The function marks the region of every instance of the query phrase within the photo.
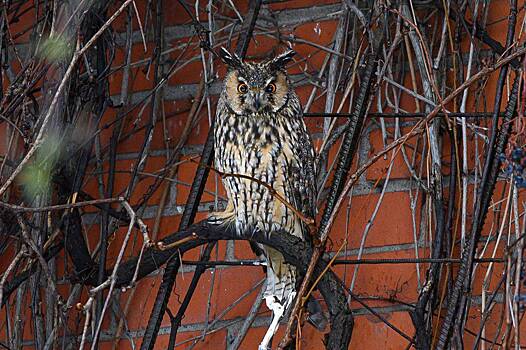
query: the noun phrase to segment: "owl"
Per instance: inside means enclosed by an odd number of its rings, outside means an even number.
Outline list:
[[[270,60],[258,63],[246,62],[222,48],[220,56],[229,67],[218,103],[214,132],[215,168],[224,174],[222,180],[228,196],[228,203],[224,212],[212,214],[212,219],[224,224],[234,225],[237,233],[246,236],[258,230],[271,235],[285,232],[303,239],[307,239],[308,229],[297,213],[284,203],[285,201],[305,216],[311,218],[315,215],[315,190],[314,149],[303,119],[300,102],[285,71],[285,64],[292,60],[294,52],[288,51]],[[273,311],[274,317],[260,348],[265,349],[282,315],[289,307],[295,296],[297,273],[295,266],[286,263],[282,254],[269,246],[261,246],[267,261],[267,283],[264,295],[267,306]],[[280,199],[270,191],[269,187],[279,194]]]

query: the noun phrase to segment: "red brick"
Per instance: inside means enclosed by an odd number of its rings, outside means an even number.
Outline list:
[[[355,317],[355,321],[351,343],[348,349],[362,349],[365,344],[371,349],[403,349],[407,347],[408,341],[386,325],[375,316],[371,315]],[[407,312],[395,312],[387,314],[381,314],[390,322],[407,334],[411,337],[414,332],[411,320]]]
[[[257,349],[263,338],[268,328],[266,325],[265,327],[261,327],[253,328],[249,329],[246,336],[241,344],[240,349]],[[281,325],[278,329],[274,337],[273,345],[276,346],[278,342],[282,339],[284,332],[284,325]]]
[[[388,306],[392,305],[391,299],[411,303],[417,298],[417,274],[415,264],[364,264],[360,265],[337,265],[333,269],[343,280],[349,288],[353,277],[355,266],[358,266],[358,271],[355,282],[353,292],[360,296],[364,297],[367,304],[372,307]],[[365,254],[361,257],[364,259],[386,259],[415,258],[415,254],[413,249],[403,250],[383,253]],[[425,272],[428,267],[428,264],[420,264],[420,272],[423,279]],[[352,308],[358,308],[363,307],[358,303],[353,301]],[[425,257],[424,251],[420,251],[421,255],[418,257]],[[357,259],[357,256],[351,256],[350,260]],[[368,296],[372,300],[367,300]]]
[[[164,3],[163,16],[163,22],[165,26],[172,26],[174,25],[190,23],[190,18],[181,5],[177,2]],[[143,29],[144,30],[146,14],[150,11],[155,11],[155,4],[153,4],[151,9],[147,9],[145,1],[137,1],[136,3]],[[113,26],[114,30],[121,32],[126,32],[126,22],[127,12],[125,11],[114,21]],[[139,31],[139,25],[137,19],[137,14],[132,10],[133,29]],[[207,20],[206,12],[203,11],[205,7],[200,7],[199,20],[203,21]],[[122,3],[118,3],[110,8],[109,13],[113,13]],[[193,15],[195,15],[195,6],[190,6]],[[148,18],[151,22],[151,17]],[[150,12],[149,16],[151,16],[151,12]]]
[[[186,58],[180,63],[185,65],[178,69],[176,73],[171,76],[169,80],[169,85],[190,84],[199,84],[201,79],[202,73],[196,75],[196,72],[201,72],[203,68],[202,63],[199,52],[195,52],[195,56]],[[188,63],[185,61],[198,55],[198,59]],[[177,57],[173,58],[177,60]],[[189,56],[188,54],[184,56]]]
[[[0,127],[0,140],[2,140],[0,143],[0,154],[5,155],[7,151],[9,146],[9,142],[10,136],[11,132],[8,133],[8,131],[6,127],[2,127],[1,129]]]
[[[238,259],[257,259],[256,255],[255,254],[252,250],[248,241],[235,241],[234,252],[235,250],[235,257]]]
[[[136,183],[129,202],[133,205],[142,202],[146,195],[151,191],[151,187],[157,178],[150,174],[156,174],[164,168],[166,160],[164,157],[155,157],[149,156],[142,174],[138,174]],[[124,195],[131,179],[133,170],[138,159],[121,159],[116,162],[116,171],[113,196],[115,197]],[[95,198],[100,198],[98,187],[97,175],[93,174],[94,169],[90,168],[85,186],[85,191],[90,194]],[[158,187],[149,198],[148,203],[153,204],[158,204],[162,192],[161,187]],[[104,172],[103,177],[105,185],[107,180],[109,164],[104,162]]]
[[[291,34],[309,42],[313,42],[319,45],[328,46],[332,41],[338,22],[334,20],[327,20],[302,24],[295,27]],[[292,42],[292,47],[297,53],[299,57],[309,57],[308,61],[309,71],[313,69],[320,69],[327,54],[327,53],[316,48],[308,44],[298,43]],[[289,70],[289,74],[296,74],[300,72],[300,67],[296,66]],[[302,70],[304,66],[303,63],[301,66]]]
[[[261,61],[265,61],[277,54],[283,52],[288,48],[279,46],[279,42],[276,38],[265,35],[256,35],[252,41],[250,42],[246,57],[247,60]]]
[[[369,231],[366,242],[365,247],[376,247],[386,245],[406,244],[414,242],[412,226],[412,222],[409,196],[407,192],[387,192],[384,196],[380,207]],[[348,234],[348,249],[359,248],[363,233],[367,224],[370,219],[380,195],[376,193],[371,193],[366,195],[353,197],[351,207]],[[333,244],[332,249],[335,250],[342,244],[346,236],[345,228],[346,226],[346,216],[348,201],[347,199],[341,206],[340,212],[332,226],[329,236]],[[393,220],[393,208],[397,208],[396,213],[396,220]],[[419,216],[419,210],[415,214],[418,221]],[[417,230],[419,226],[417,222]]]
[[[194,349],[201,350],[207,350],[224,349],[226,342],[226,330],[214,330],[207,334],[202,340],[200,338],[203,332],[181,332],[177,334],[175,349],[187,349],[194,341],[199,340],[194,348]],[[154,349],[166,349],[169,343],[169,334],[158,335],[156,340]],[[132,349],[129,339],[120,339],[117,349]],[[100,348],[102,350],[111,350],[114,342],[102,342]],[[140,348],[143,339],[138,339],[134,341],[135,349]]]
[[[132,45],[131,58],[131,62],[134,63],[146,60],[144,64],[131,68],[129,79],[129,88],[135,92],[153,89],[154,79],[154,65],[148,65],[150,59],[155,45],[151,43],[146,44],[147,51],[145,51],[143,42]],[[125,63],[126,54],[123,47],[121,47],[115,51],[115,58],[112,66],[119,69],[109,77],[110,87],[110,94],[115,95],[120,94],[121,90],[123,70],[122,68]]]
[[[225,269],[215,269],[214,289],[211,296],[210,321],[211,321],[229,307],[248,290],[264,277],[259,273],[255,273],[254,268],[237,267]],[[135,293],[134,299],[138,302],[137,307],[131,308],[128,316],[129,328],[134,329],[145,327],[147,319],[139,316],[151,312],[160,282],[160,278],[145,278],[140,281]],[[210,270],[203,274],[193,296],[183,320],[183,324],[201,323],[206,321],[206,312],[212,280],[212,271]],[[192,279],[193,273],[178,273],[175,287],[168,306],[173,313],[177,312]],[[245,316],[252,305],[259,289],[256,289],[247,297],[242,300],[227,313],[223,319],[230,319]],[[166,326],[170,325],[169,318],[165,315],[162,324]],[[240,274],[246,277],[239,280]],[[236,283],[232,283],[235,279]]]
[[[8,28],[10,35],[14,40],[15,43],[20,44],[28,42],[33,31],[35,13],[34,8],[32,3],[28,2],[23,2],[17,12],[17,16],[9,16],[9,23]],[[12,9],[8,12],[11,14]]]
[[[184,163],[180,163],[178,174],[178,180],[184,184],[178,187],[177,200],[177,204],[185,204],[190,192],[190,185],[192,184],[200,159],[197,157],[183,157]],[[219,175],[212,170],[207,181],[201,202],[212,202],[216,199],[213,193],[217,193],[220,198],[226,199],[226,194]],[[217,175],[217,191],[216,188],[216,182],[215,178]]]
[[[495,290],[499,284],[501,280],[504,275],[505,269],[505,263],[493,263],[491,276],[489,276],[488,283],[487,288],[486,286],[487,295],[491,295]],[[483,283],[486,277],[486,274],[490,266],[490,263],[479,263],[476,268],[472,286],[473,286],[473,295],[481,295],[482,293]],[[486,254],[484,254],[483,258],[491,258],[494,246],[494,243],[490,243]],[[501,242],[501,247],[497,251],[496,258],[504,256],[503,252],[504,248],[502,246],[504,242]]]
[[[189,111],[192,104],[190,100],[165,101],[164,108],[165,117],[163,122],[162,114],[158,116],[150,146],[150,150],[166,150],[167,143],[173,150],[179,142],[187,121]],[[151,108],[149,104],[145,109],[137,108],[126,116],[123,122],[124,128],[117,148],[119,153],[141,152],[143,144],[142,139],[145,134],[150,121]],[[190,132],[186,145],[197,145],[205,142],[208,132],[208,121],[206,108],[201,111],[198,117],[197,124]],[[111,138],[111,129],[106,129],[101,134],[102,152],[108,152]],[[112,125],[117,119],[118,115],[116,110],[111,110],[106,115],[102,123],[104,125]]]
[[[324,0],[320,1],[312,0],[291,0],[293,1],[269,3],[269,8],[276,11],[291,9],[300,8],[307,8],[311,6],[318,6],[334,4],[339,2],[332,0]]]
[[[374,181],[381,178],[386,178],[389,166],[393,163],[390,175],[390,179],[404,179],[409,177],[410,173],[406,164],[403,158],[402,150],[396,147],[394,161],[392,151],[381,157],[367,170],[367,179]],[[385,146],[383,142],[383,136],[380,129],[371,131],[369,139],[370,145],[370,149],[369,153],[371,157],[379,153],[384,150]],[[405,143],[405,151],[410,164],[414,156],[415,148],[418,144],[419,149],[418,152],[420,153],[422,148],[422,144],[421,140],[417,143],[415,138],[414,138]],[[420,169],[420,155],[417,155],[414,169]],[[402,134],[409,132],[411,128],[402,128]],[[394,133],[394,128],[388,128],[387,131],[393,135]],[[392,138],[388,138],[387,145],[394,141]],[[427,177],[425,172],[422,177]]]

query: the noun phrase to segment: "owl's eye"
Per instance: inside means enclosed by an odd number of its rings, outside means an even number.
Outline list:
[[[240,83],[238,86],[238,92],[244,94],[248,92],[248,86],[244,83]]]
[[[266,92],[269,93],[274,93],[276,90],[276,85],[274,83],[270,83],[265,89]]]

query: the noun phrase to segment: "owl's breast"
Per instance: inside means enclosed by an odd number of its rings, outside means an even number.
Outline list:
[[[283,199],[288,202],[292,202],[291,185],[293,181],[291,174],[291,169],[297,161],[289,144],[290,137],[284,137],[283,132],[277,123],[271,125],[262,121],[252,122],[238,118],[237,122],[233,121],[219,124],[216,130],[216,166],[223,174],[223,180],[229,199],[232,203],[236,217],[236,225],[240,233],[252,230],[256,227],[267,232],[284,229],[291,233],[300,232],[296,218],[284,204]],[[281,200],[275,195],[273,191],[277,193]],[[226,132],[230,134],[225,137]]]
[[[281,147],[280,132],[269,116],[262,115],[258,116],[239,116],[232,114],[226,114],[219,117],[217,121],[215,132],[216,161],[218,166],[225,167],[222,171],[228,171],[233,170],[245,172],[251,172],[256,168],[264,168],[268,167],[270,162],[277,160],[281,151]]]

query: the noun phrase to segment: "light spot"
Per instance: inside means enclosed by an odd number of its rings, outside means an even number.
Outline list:
[[[315,28],[313,29],[315,33],[319,36],[321,36],[321,34],[322,30],[319,22],[317,22]]]

